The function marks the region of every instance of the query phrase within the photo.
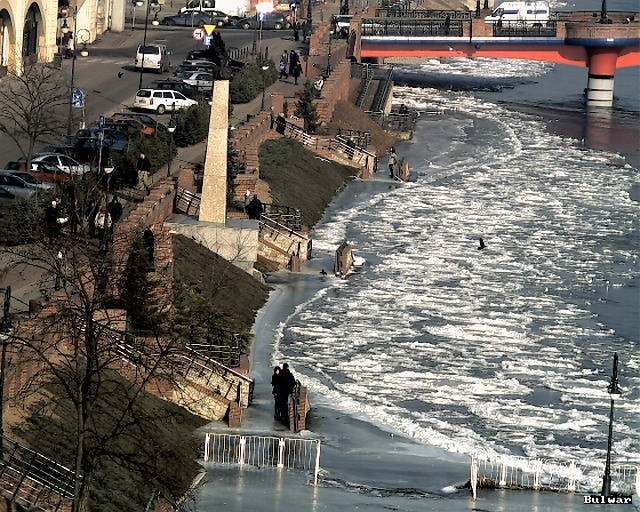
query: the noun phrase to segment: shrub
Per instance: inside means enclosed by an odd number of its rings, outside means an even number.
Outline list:
[[[303,90],[297,95],[299,99],[296,105],[296,115],[303,119],[304,123],[304,130],[309,133],[315,133],[317,126],[318,116],[314,102],[315,94],[312,84],[308,81],[306,81]]]
[[[278,75],[277,68],[272,60],[260,60],[260,61],[246,65],[242,70],[233,77],[230,86],[231,103],[247,103],[262,94],[263,86],[263,80],[265,88],[277,81]],[[262,66],[269,66],[268,70],[262,71]]]
[[[205,139],[208,134],[210,114],[210,106],[205,102],[201,102],[200,104],[178,112],[176,118],[176,129],[173,135],[174,139],[175,145],[179,147],[184,147],[198,143]]]

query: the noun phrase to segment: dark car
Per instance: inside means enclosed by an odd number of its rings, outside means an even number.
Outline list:
[[[178,91],[188,98],[198,101],[206,96],[204,93],[196,88],[183,82],[177,78],[172,79],[158,80],[151,84],[154,89]]]
[[[177,25],[184,26],[196,27],[204,25],[212,25],[220,27],[230,24],[230,17],[221,11],[188,11],[164,17],[162,21],[163,25],[173,26]]]
[[[157,131],[162,132],[167,130],[167,126],[158,121],[154,118],[148,114],[132,112],[120,112],[118,113],[114,113],[111,117],[112,119],[127,118],[132,118],[138,120]]]
[[[132,142],[130,138],[122,131],[111,129],[101,129],[93,126],[92,128],[84,129],[78,131],[76,136],[80,138],[89,138],[94,139],[99,142],[100,132],[103,132],[103,144],[108,146],[115,151],[123,151],[127,149]]]
[[[275,12],[265,13],[262,22],[255,16],[244,18],[238,21],[238,27],[245,29],[251,29],[260,28],[270,30],[268,29],[279,30],[291,27],[289,21],[288,23],[287,15],[276,11]]]
[[[219,65],[219,62],[217,62],[217,55],[213,50],[209,49],[203,50],[193,50],[188,53],[185,61],[202,61],[204,60],[212,62]],[[246,64],[245,62],[230,58],[227,61],[227,66],[233,71],[240,71]]]

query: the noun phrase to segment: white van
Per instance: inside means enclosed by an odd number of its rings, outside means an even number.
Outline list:
[[[170,67],[169,52],[166,45],[153,43],[145,46],[139,45],[137,49],[135,60],[135,69],[148,69],[155,70],[159,73],[169,71]]]
[[[485,22],[493,24],[498,23],[512,24],[517,23],[530,26],[544,26],[550,19],[550,11],[548,1],[519,1],[515,2],[507,1],[498,5],[489,16],[485,17]]]
[[[212,12],[221,11],[233,16],[244,16],[251,8],[249,0],[188,0],[185,6],[180,9],[179,13],[199,11],[205,12]]]

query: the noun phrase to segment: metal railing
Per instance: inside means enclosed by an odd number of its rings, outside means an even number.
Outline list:
[[[59,464],[36,451],[21,445],[5,436],[0,439],[2,443],[2,461],[0,461],[0,487],[13,493],[13,499],[20,499],[47,511],[58,511],[73,498],[75,478],[74,472],[68,468]]]
[[[493,25],[493,37],[553,37],[557,36],[557,21],[552,20],[545,24],[531,25],[526,25],[520,22],[504,22],[500,24],[497,23]]]
[[[384,111],[384,109],[393,86],[393,68],[389,68],[386,72],[384,78],[380,82],[375,94],[370,108],[373,111]]]
[[[409,9],[396,8],[390,7],[388,8],[380,8],[376,9],[375,14],[376,17],[395,17],[412,18],[435,19],[445,20],[448,16],[450,20],[458,20],[471,21],[473,12],[469,11],[443,10]]]
[[[314,484],[316,486],[320,469],[320,440],[269,436],[211,433],[205,433],[203,459],[205,463],[233,465],[250,465],[262,468],[272,468],[295,469],[312,471],[314,475]]]
[[[192,216],[198,215],[201,202],[201,195],[190,191],[179,186],[177,189],[175,201],[175,208],[177,212]]]
[[[267,215],[272,220],[280,224],[285,226],[289,229],[296,232],[300,232],[302,228],[302,214],[300,210],[292,207],[281,205],[267,203],[263,203],[263,213]]]
[[[385,18],[369,19],[362,19],[361,34],[363,37],[368,36],[404,36],[409,37],[432,36],[442,36],[461,37],[463,34],[463,22],[460,20],[450,20],[449,24],[442,19]]]
[[[358,97],[356,104],[359,108],[363,108],[363,106],[365,101],[374,76],[374,70],[369,66],[365,64],[363,67],[363,65],[354,63],[354,65],[358,65],[362,68],[364,68],[364,74],[365,76],[361,79],[363,83],[362,88]]]
[[[188,345],[195,352],[230,367],[239,367],[240,361],[242,336],[222,328],[216,328],[206,327],[206,340],[198,342],[190,341]]]
[[[402,113],[395,111],[388,113],[380,112],[366,111],[367,114],[379,125],[384,129],[387,130],[403,132],[408,132],[413,131],[418,114],[416,111],[409,111],[406,113]]]
[[[523,457],[487,457],[480,455],[473,455],[471,461],[471,486],[475,497],[477,487],[489,486],[507,488],[578,492],[598,492],[604,468],[573,462],[565,462],[541,459],[530,459]],[[640,475],[638,466],[627,464],[612,465],[613,486],[617,492],[631,494],[635,492],[640,495]]]

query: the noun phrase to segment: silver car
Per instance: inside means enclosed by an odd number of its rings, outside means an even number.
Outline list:
[[[20,178],[8,172],[0,172],[0,187],[1,187],[12,194],[17,198],[27,199],[37,192],[38,188],[29,184]]]
[[[32,162],[44,162],[55,165],[64,171],[65,173],[73,175],[83,175],[91,170],[87,164],[81,164],[67,155],[60,153],[38,153],[32,157]]]
[[[213,88],[214,77],[211,73],[203,72],[194,72],[190,73],[184,73],[183,76],[182,81],[187,84],[193,86],[202,91],[211,92]]]
[[[19,178],[24,181],[28,184],[39,189],[44,189],[46,190],[54,188],[54,183],[46,183],[33,176],[32,174],[26,171],[16,170],[8,170],[6,171],[0,171],[0,173],[9,173]]]

